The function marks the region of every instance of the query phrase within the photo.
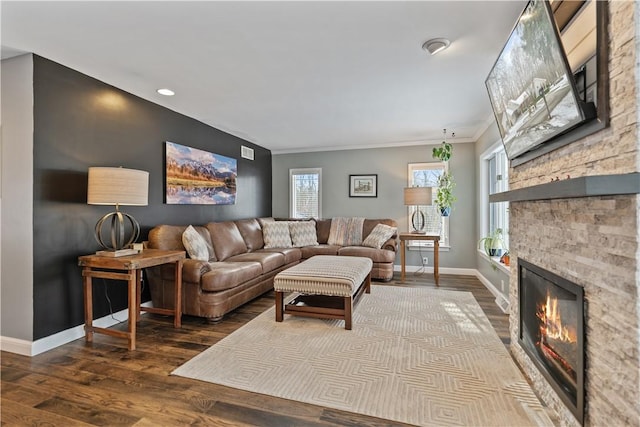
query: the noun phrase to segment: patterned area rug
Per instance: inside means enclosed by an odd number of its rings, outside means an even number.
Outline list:
[[[250,391],[416,425],[524,426],[529,425],[554,425],[518,369],[471,293],[433,289],[394,287],[374,285],[370,294],[365,294],[354,310],[353,331],[344,330],[344,321],[311,319],[285,315],[284,323],[276,323],[274,309],[270,309],[177,369],[173,374]]]

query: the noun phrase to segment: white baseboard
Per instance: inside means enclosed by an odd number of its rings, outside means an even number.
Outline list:
[[[476,271],[476,276],[483,284],[496,298],[495,302],[502,311],[506,314],[510,314],[510,303],[507,297],[500,292],[491,282],[478,271]]]
[[[29,341],[8,337],[0,336],[0,350],[27,356],[34,356],[50,350],[85,336],[84,328],[84,324],[82,324],[35,341]],[[93,325],[102,328],[107,328],[119,323],[124,322],[128,320],[128,308],[112,314],[93,320]],[[152,303],[150,301],[142,304],[142,306],[151,307]]]
[[[496,298],[495,302],[502,311],[506,314],[510,314],[510,303],[507,296],[503,295],[493,284],[476,269],[460,268],[441,268],[439,270],[440,274],[462,275],[469,276],[476,276],[481,282]],[[414,266],[406,266],[406,273],[413,273],[422,270],[426,274],[433,274],[433,267],[425,266],[426,267]],[[401,271],[401,266],[397,265],[394,265],[394,271],[397,272]]]
[[[457,268],[453,268],[439,267],[439,274],[464,275],[476,276],[477,270],[475,269]],[[428,274],[433,274],[433,266],[424,266],[426,267],[408,265],[406,268],[406,272],[411,273],[416,272],[421,270]],[[398,265],[394,265],[394,272],[400,272],[402,267]]]

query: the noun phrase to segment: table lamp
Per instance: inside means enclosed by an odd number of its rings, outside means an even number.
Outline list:
[[[146,206],[148,202],[148,188],[149,172],[119,167],[90,167],[88,171],[88,182],[87,203],[91,205],[115,205],[115,211],[104,215],[95,225],[95,239],[105,251],[100,251],[96,254],[110,256],[121,256],[133,254],[139,252],[128,248],[139,236],[140,230],[139,223],[130,215],[119,210],[120,205],[133,206]],[[109,237],[108,244],[103,237],[103,227],[106,221],[110,219]],[[130,225],[125,225],[125,217]]]
[[[424,213],[421,211],[420,206],[431,205],[432,203],[432,187],[409,187],[404,189],[404,205],[409,206],[417,206],[411,217],[411,221],[413,228],[412,233],[425,234],[424,227],[426,222]]]

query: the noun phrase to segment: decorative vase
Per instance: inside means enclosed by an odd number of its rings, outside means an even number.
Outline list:
[[[503,250],[499,248],[493,248],[489,249],[489,256],[492,257],[500,257],[502,254]]]
[[[447,217],[449,216],[451,211],[451,207],[441,207],[440,209],[441,215]]]

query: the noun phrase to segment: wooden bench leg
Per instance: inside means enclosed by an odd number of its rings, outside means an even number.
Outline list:
[[[350,295],[350,297],[344,297],[344,311],[345,329],[347,330],[351,330],[352,328],[352,321],[353,303],[353,299]]]
[[[276,322],[282,322],[283,320],[283,308],[284,296],[283,292],[277,291],[275,291],[275,302],[276,308],[275,306],[276,316]]]
[[[365,281],[365,293],[370,294],[371,284],[371,273],[369,273],[366,278]]]

